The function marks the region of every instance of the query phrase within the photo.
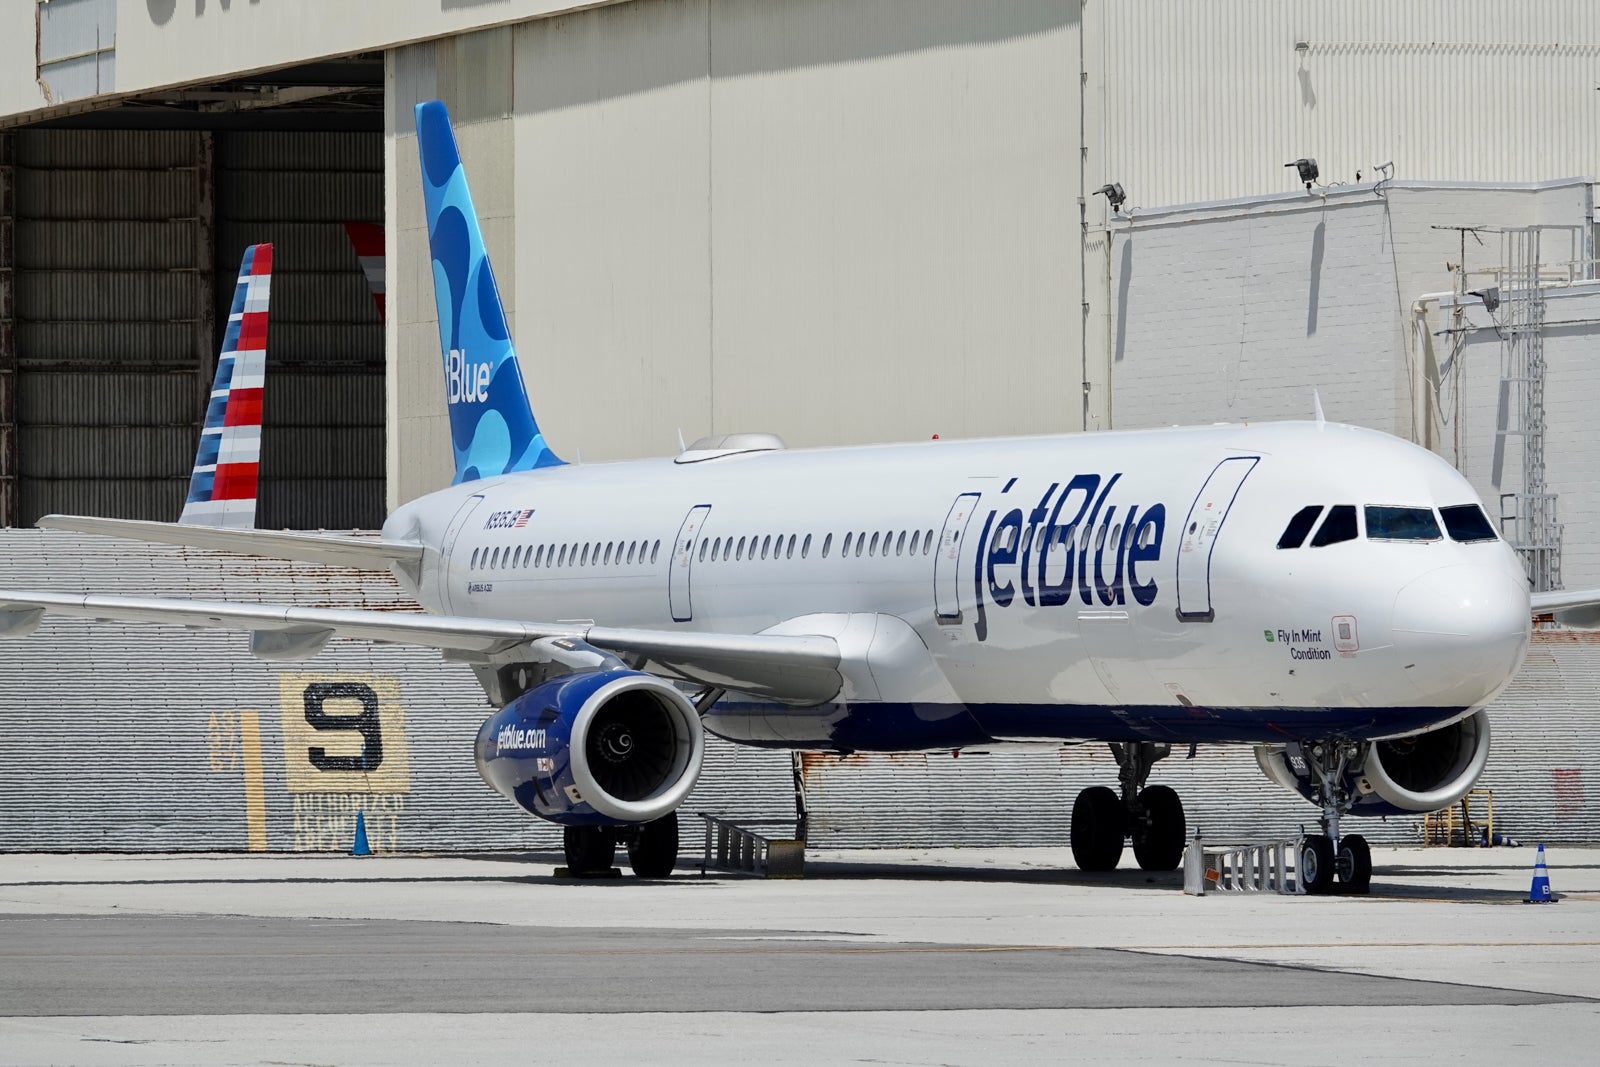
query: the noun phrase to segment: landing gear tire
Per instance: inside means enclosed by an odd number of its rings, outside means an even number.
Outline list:
[[[1335,861],[1335,869],[1339,881],[1347,892],[1361,894],[1370,892],[1372,865],[1370,848],[1362,835],[1347,835],[1341,839]]]
[[[1144,788],[1139,794],[1139,801],[1144,810],[1144,825],[1134,836],[1133,850],[1140,867],[1147,871],[1175,871],[1181,863],[1186,842],[1186,821],[1181,801],[1176,792],[1167,786],[1156,785]]]
[[[639,827],[626,847],[631,870],[639,878],[658,879],[670,876],[676,864],[679,846],[678,820],[675,812]]]
[[[1109,871],[1116,868],[1121,857],[1126,830],[1126,815],[1122,802],[1114,791],[1103,785],[1082,790],[1076,798],[1072,811],[1070,844],[1075,864],[1082,871]]]
[[[1304,839],[1299,858],[1298,876],[1306,894],[1317,895],[1328,893],[1333,883],[1335,874],[1335,851],[1332,841],[1321,835]]]
[[[612,866],[615,854],[615,835],[611,827],[597,826],[568,826],[563,829],[563,841],[565,857],[568,869],[576,875],[594,874],[608,871]]]

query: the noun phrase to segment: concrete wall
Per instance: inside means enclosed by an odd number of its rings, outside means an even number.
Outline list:
[[[1402,182],[1348,186],[1322,193],[1286,194],[1136,213],[1114,227],[1112,245],[1112,309],[1113,420],[1119,429],[1226,420],[1309,418],[1316,388],[1328,418],[1377,428],[1437,447],[1441,441],[1438,416],[1424,385],[1428,353],[1413,350],[1410,307],[1420,296],[1450,290],[1456,283],[1448,265],[1464,261],[1471,272],[1499,263],[1501,252],[1498,234],[1466,235],[1456,228],[1586,224],[1593,210],[1586,179],[1525,186],[1455,185]]]
[[[432,295],[423,257],[410,106],[438,93],[463,120],[463,153],[481,214],[493,213],[502,191],[511,190],[506,233],[491,225],[491,250],[541,424],[558,453],[590,460],[670,453],[684,436],[754,429],[776,431],[798,445],[1072,429],[1081,425],[1078,188],[1075,12],[1044,0],[993,3],[815,0],[777,4],[740,0],[651,0],[518,25],[510,31],[511,121],[504,125],[501,32],[469,69],[460,42],[398,49],[390,58],[389,137],[393,145],[391,379],[393,503],[442,485],[445,445]],[[496,80],[477,114],[462,113],[469,82]],[[440,73],[452,54],[459,80],[452,88]]]

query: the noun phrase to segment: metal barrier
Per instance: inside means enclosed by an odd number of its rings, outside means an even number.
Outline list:
[[[1203,896],[1207,892],[1269,892],[1297,895],[1305,893],[1298,877],[1298,857],[1302,839],[1287,841],[1264,841],[1219,845],[1206,845],[1197,834],[1186,849],[1184,863],[1184,891],[1191,895]]]
[[[696,814],[705,821],[705,840],[703,861],[701,867],[702,876],[711,868],[742,871],[770,878],[803,878],[805,841],[799,839],[767,837],[744,825],[701,812]],[[776,820],[760,825],[784,825]]]

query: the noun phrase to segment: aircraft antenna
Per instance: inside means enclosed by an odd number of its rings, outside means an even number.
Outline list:
[[[1325,425],[1325,418],[1323,409],[1321,404],[1319,391],[1314,388],[1313,393],[1313,404],[1315,421],[1320,426]]]

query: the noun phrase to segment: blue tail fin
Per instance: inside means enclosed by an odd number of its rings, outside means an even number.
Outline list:
[[[415,114],[456,473],[454,483],[563,463],[545,443],[534,418],[507,325],[446,108],[440,101],[417,104]]]

